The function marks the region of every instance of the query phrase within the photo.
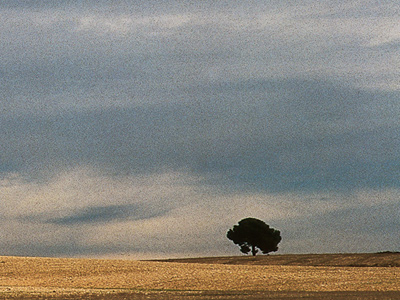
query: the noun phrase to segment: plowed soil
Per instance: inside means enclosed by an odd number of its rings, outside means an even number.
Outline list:
[[[396,253],[381,253],[379,254],[329,254],[307,255],[276,255],[253,257],[225,257],[156,261],[42,258],[10,257],[0,257],[0,299],[216,299],[400,299],[400,255]]]
[[[348,267],[400,267],[400,252],[381,252],[379,253],[365,253],[343,254],[296,254],[276,255],[244,256],[222,257],[213,257],[191,258],[176,259],[156,260],[154,261],[167,262],[197,263],[212,264],[223,264],[246,265],[275,265],[298,266],[325,266]]]

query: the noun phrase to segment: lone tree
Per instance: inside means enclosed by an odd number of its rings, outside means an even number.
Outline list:
[[[227,233],[227,238],[231,240],[236,244],[240,246],[240,251],[247,254],[251,251],[252,255],[255,256],[258,251],[256,248],[259,248],[264,255],[270,252],[274,252],[278,250],[278,245],[281,240],[280,231],[274,229],[269,227],[266,223],[258,219],[254,218],[246,218],[238,222],[238,225],[234,225],[233,229],[230,229]]]

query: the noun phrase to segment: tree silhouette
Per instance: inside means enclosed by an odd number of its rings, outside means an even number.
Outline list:
[[[281,240],[280,231],[274,229],[269,227],[266,223],[258,219],[252,218],[246,218],[238,222],[238,225],[234,225],[232,230],[231,228],[227,233],[227,238],[231,240],[240,247],[240,251],[247,254],[251,251],[252,255],[255,256],[259,251],[255,248],[259,248],[264,255],[270,252],[274,252],[278,250],[278,245]]]

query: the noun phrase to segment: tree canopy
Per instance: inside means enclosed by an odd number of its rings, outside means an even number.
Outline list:
[[[245,218],[238,222],[238,225],[234,225],[232,230],[231,228],[227,233],[227,238],[231,240],[240,247],[240,251],[247,254],[251,251],[252,255],[254,256],[259,252],[256,248],[260,249],[263,254],[266,254],[270,252],[274,252],[278,250],[278,245],[281,240],[280,231],[274,229],[269,227],[266,223],[258,219],[254,218]]]

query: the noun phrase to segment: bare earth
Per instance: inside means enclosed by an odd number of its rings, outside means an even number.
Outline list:
[[[76,259],[44,258],[0,257],[0,299],[216,299],[400,299],[400,253],[381,253],[379,254],[329,254],[307,255],[275,255],[254,257],[224,257],[155,261]]]

